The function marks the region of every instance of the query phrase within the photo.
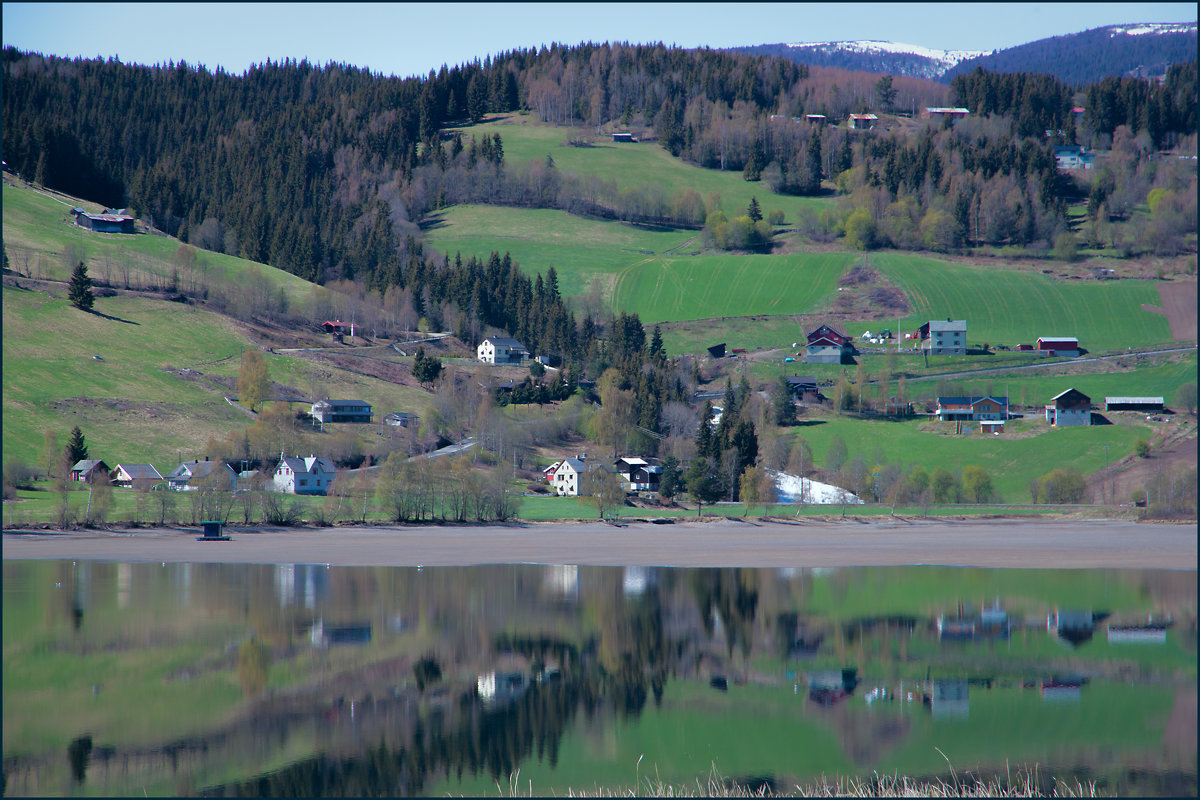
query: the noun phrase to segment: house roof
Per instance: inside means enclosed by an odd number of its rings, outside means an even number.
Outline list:
[[[1069,388],[1051,398],[1051,402],[1056,401],[1072,392],[1075,392],[1085,399],[1090,401],[1090,397],[1078,390],[1073,388]]]
[[[311,456],[306,458],[296,457],[284,457],[276,469],[277,473],[280,467],[285,465],[290,468],[293,472],[301,474],[307,474],[315,472],[315,467],[319,466],[322,471],[329,473],[336,473],[336,468],[328,458],[324,457],[319,457]]]
[[[559,465],[559,470],[563,469],[564,466],[569,466],[574,471],[578,473],[583,473],[585,469],[585,465],[582,460],[575,458],[565,458]]]
[[[811,385],[815,387],[817,382],[816,378],[813,376],[791,376],[786,377],[786,381],[789,386],[802,386]]]
[[[868,113],[869,114],[850,114],[848,118],[858,120],[876,120],[878,119],[877,115]]]
[[[184,477],[189,478],[200,478],[208,476],[219,465],[225,466],[232,473],[232,468],[220,461],[195,461],[191,462],[183,462],[177,467],[165,476],[167,479]]]
[[[146,479],[161,480],[163,477],[153,465],[147,464],[118,464],[116,469],[123,471],[133,480]]]
[[[1109,404],[1133,403],[1154,404],[1164,404],[1164,397],[1160,396],[1145,396],[1141,397],[1129,396],[1114,396],[1105,398],[1105,402]]]
[[[84,472],[89,471],[98,465],[103,464],[103,460],[99,459],[87,459],[78,461],[72,468],[72,471],[79,471]]]
[[[1044,336],[1038,338],[1038,342],[1051,343],[1078,343],[1078,339],[1075,337],[1050,337]]]
[[[338,407],[353,406],[358,407],[365,406],[369,407],[370,404],[360,400],[339,400],[323,399],[313,404],[314,409],[319,406],[324,407]]]
[[[616,460],[631,466],[641,466],[646,465],[649,463],[640,457],[623,457]]]
[[[926,113],[944,113],[969,114],[969,109],[961,107],[926,107]]]
[[[844,331],[835,323],[826,322],[818,325],[806,333],[806,337],[811,336],[819,331],[822,327],[826,327],[831,331],[844,338],[848,338]]]
[[[524,345],[514,338],[510,337],[487,337],[482,342],[491,342],[495,346],[501,346],[516,349],[525,349]]]
[[[990,400],[1004,406],[1006,401],[1003,398],[983,397],[946,396],[948,397],[938,397],[937,402],[939,406],[973,406],[985,400]]]
[[[966,320],[948,320],[944,321],[936,320],[931,320],[928,324],[928,328],[930,332],[965,332],[967,328]]]

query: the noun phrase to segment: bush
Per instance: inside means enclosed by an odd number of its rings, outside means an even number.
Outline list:
[[[36,474],[32,466],[17,458],[10,458],[4,465],[3,475],[4,483],[15,488],[24,489],[32,489]]]
[[[773,209],[768,214],[767,220],[771,226],[780,226],[784,224],[785,218],[784,211],[777,209]]]
[[[1038,479],[1038,495],[1042,502],[1050,504],[1071,504],[1083,502],[1086,491],[1086,484],[1081,474],[1074,468],[1057,468]]]
[[[1139,439],[1135,444],[1135,452],[1138,457],[1144,459],[1149,457],[1151,448],[1150,447],[1150,443],[1145,439]]]

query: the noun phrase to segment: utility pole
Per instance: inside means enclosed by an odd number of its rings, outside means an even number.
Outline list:
[[[1110,503],[1114,497],[1114,493],[1110,484],[1109,465],[1109,449],[1110,445],[1106,444],[1102,446],[1105,452],[1106,461],[1105,474],[1105,484],[1109,485]]]

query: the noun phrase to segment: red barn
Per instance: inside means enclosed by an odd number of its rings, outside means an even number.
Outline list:
[[[1047,355],[1054,355],[1066,357],[1076,357],[1080,354],[1078,340],[1074,337],[1038,337],[1035,348],[1039,351],[1045,351]]]
[[[849,354],[853,349],[852,340],[841,330],[829,324],[822,324],[806,334],[807,354],[805,360],[810,363],[841,363],[844,355]]]

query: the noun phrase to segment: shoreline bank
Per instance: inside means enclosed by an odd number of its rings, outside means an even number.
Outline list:
[[[70,532],[4,530],[2,559],[74,559],[145,562],[240,563],[304,563],[343,566],[464,566],[492,564],[557,564],[689,567],[827,567],[928,565],[1013,568],[1089,569],[1102,568],[1197,569],[1197,539],[1195,526],[1107,520],[908,520],[892,519],[835,522],[787,521],[756,522],[724,520],[612,525],[596,522],[453,526],[357,527],[297,529],[228,525],[229,542],[197,542],[197,528],[101,530]]]

